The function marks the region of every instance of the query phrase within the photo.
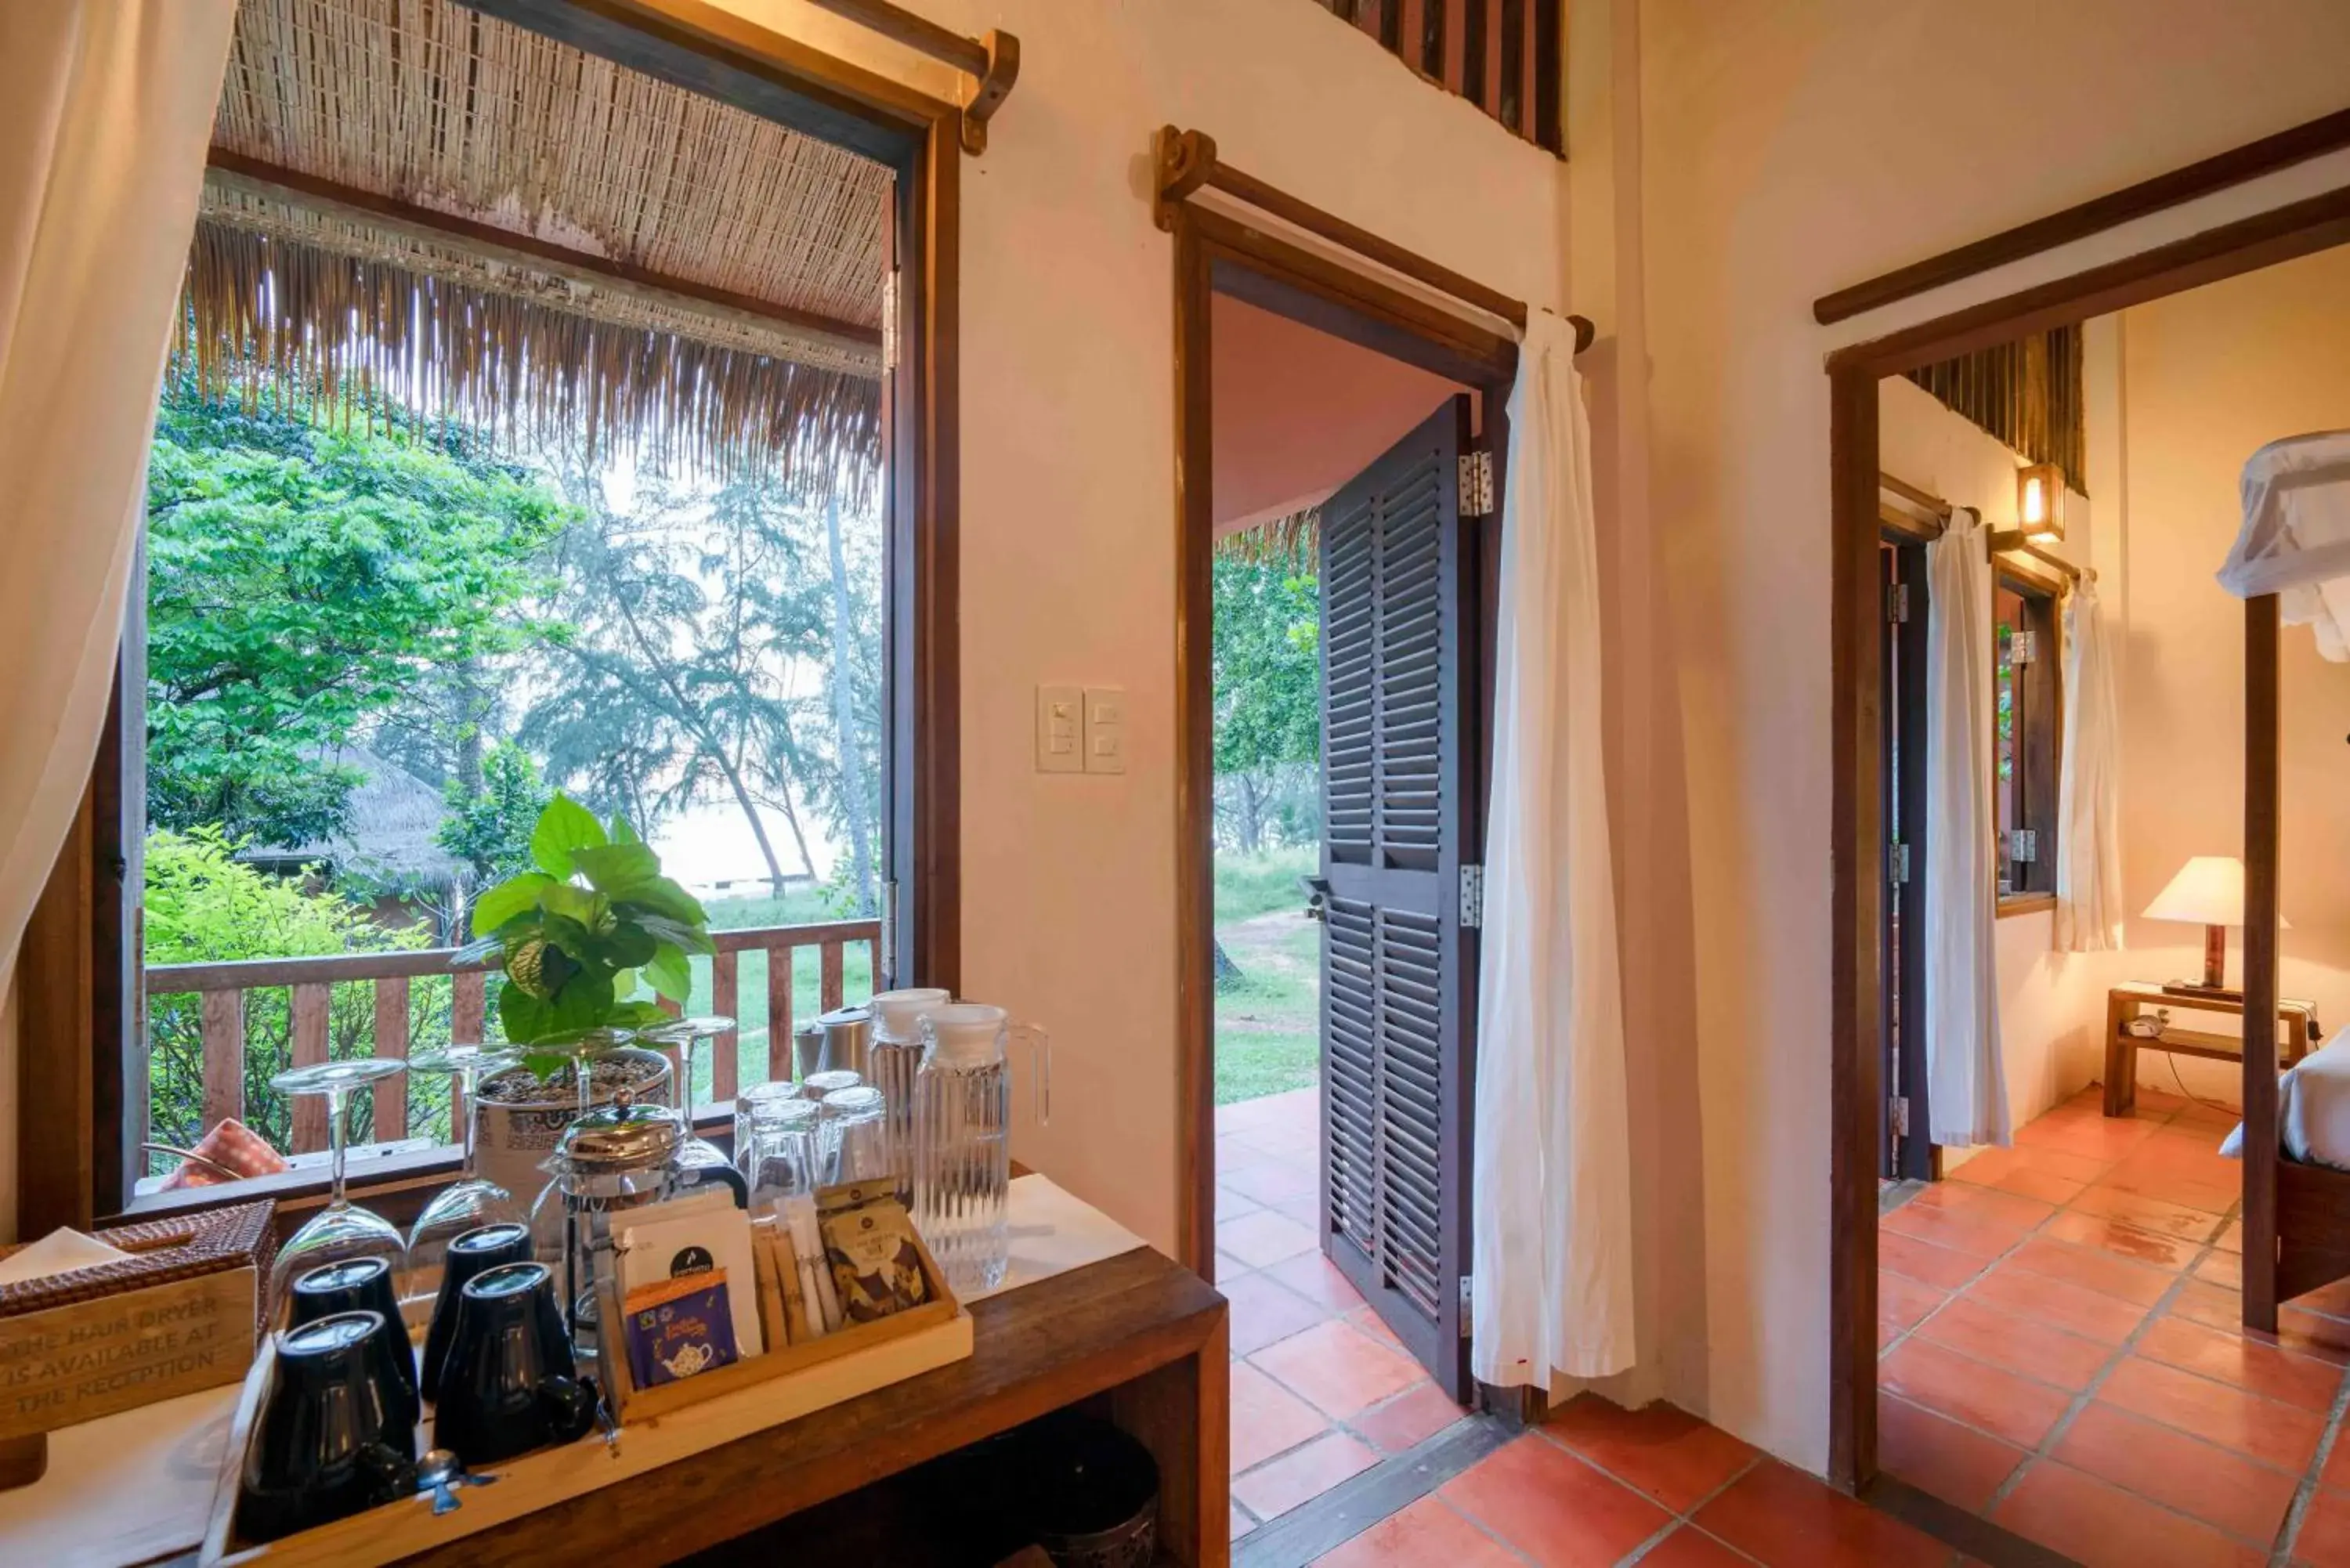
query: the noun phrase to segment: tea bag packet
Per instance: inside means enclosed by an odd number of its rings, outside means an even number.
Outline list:
[[[849,1324],[871,1323],[929,1300],[930,1293],[911,1219],[897,1197],[894,1178],[830,1187],[817,1195],[818,1218],[826,1257],[837,1289],[844,1320]]]
[[[623,1303],[629,1371],[638,1387],[646,1388],[687,1379],[737,1360],[736,1343],[724,1271],[710,1270],[655,1282],[629,1292]]]

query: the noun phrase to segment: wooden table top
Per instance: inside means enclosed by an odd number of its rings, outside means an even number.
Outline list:
[[[966,1359],[520,1518],[406,1561],[488,1568],[542,1563],[601,1568],[664,1562],[714,1545],[1187,1357],[1207,1348],[1224,1313],[1224,1299],[1196,1275],[1155,1251],[1142,1248],[973,1304],[974,1353]]]

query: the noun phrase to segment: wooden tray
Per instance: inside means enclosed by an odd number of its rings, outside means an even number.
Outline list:
[[[246,1378],[234,1416],[199,1553],[203,1568],[266,1563],[274,1568],[305,1568],[310,1564],[366,1568],[443,1545],[597,1490],[967,1357],[973,1345],[972,1320],[946,1290],[934,1261],[924,1248],[923,1267],[941,1299],[890,1318],[736,1364],[684,1382],[639,1393],[607,1382],[606,1397],[623,1426],[609,1444],[591,1436],[575,1443],[540,1449],[484,1469],[496,1484],[459,1489],[457,1509],[435,1517],[427,1496],[409,1498],[270,1542],[252,1542],[233,1532],[243,1460],[275,1371],[275,1335],[267,1337]],[[430,1414],[419,1426],[419,1454],[430,1446]],[[604,1323],[618,1324],[617,1305],[606,1295]],[[421,1342],[423,1324],[411,1323],[411,1341]],[[602,1369],[615,1365],[608,1351],[598,1359]]]
[[[802,1344],[779,1345],[782,1285],[769,1248],[758,1242],[775,1229],[771,1220],[759,1220],[753,1226],[763,1329],[770,1347],[763,1354],[682,1381],[641,1390],[634,1386],[619,1326],[624,1320],[616,1284],[608,1276],[599,1282],[599,1323],[608,1326],[599,1335],[599,1377],[610,1408],[621,1424],[653,1419],[736,1391],[801,1372],[826,1362],[870,1349],[954,1321],[962,1309],[920,1234],[914,1238],[931,1299],[872,1324],[849,1326]]]

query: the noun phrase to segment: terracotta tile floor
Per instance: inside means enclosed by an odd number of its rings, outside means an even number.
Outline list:
[[[1409,1563],[1422,1568],[1513,1568],[1638,1563],[1665,1568],[1758,1563],[1800,1568],[1951,1568],[1959,1554],[1666,1405],[1631,1414],[1588,1395],[1319,1560],[1336,1568]],[[1318,1252],[1318,1099],[1311,1089],[1218,1109],[1220,1285],[1232,1303],[1232,1527],[1236,1539],[1440,1430],[1463,1414],[1397,1345],[1348,1283]],[[1305,1232],[1307,1244],[1293,1250],[1277,1218]]]
[[[1388,1334],[1354,1289],[1319,1253],[1318,1092],[1310,1088],[1218,1108],[1220,1288],[1230,1300],[1233,1364],[1232,1458],[1235,1534],[1312,1500],[1341,1482],[1442,1429],[1463,1414]],[[1397,1528],[1422,1541],[1417,1524]]]
[[[2292,1303],[2273,1340],[2241,1329],[2238,1165],[2215,1152],[2233,1116],[2142,1088],[2134,1116],[2106,1119],[2095,1086],[2019,1130],[2014,1148],[1983,1151],[1880,1220],[1880,1464],[1895,1477],[2095,1568],[2168,1568],[2174,1564],[2350,1564],[2350,1445],[2341,1442],[2344,1366],[2350,1363],[2350,1290],[2336,1288]]]

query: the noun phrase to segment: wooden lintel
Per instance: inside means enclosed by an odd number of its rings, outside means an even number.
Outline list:
[[[608,291],[639,295],[671,308],[683,308],[768,333],[782,329],[833,341],[854,353],[879,357],[883,340],[879,329],[660,273],[338,182],[216,147],[209,153],[209,165],[219,182],[432,243],[461,244],[470,251]]]

